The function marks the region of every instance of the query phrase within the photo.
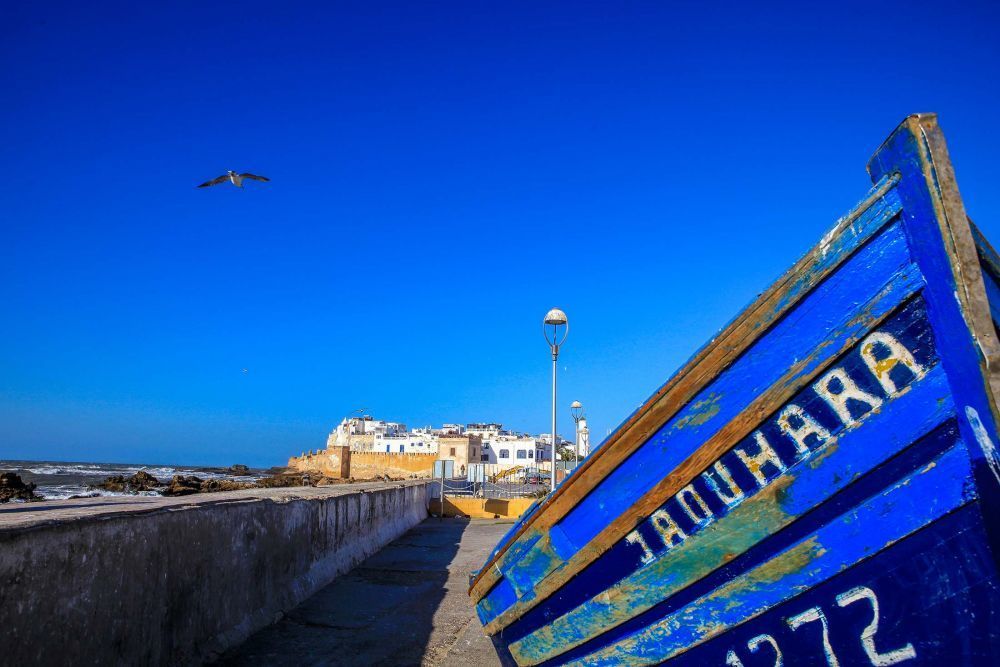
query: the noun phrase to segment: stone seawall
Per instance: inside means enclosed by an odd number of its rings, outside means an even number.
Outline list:
[[[375,483],[312,488],[250,490],[180,498],[100,498],[0,506],[0,662],[7,664],[198,664],[245,640],[253,632],[277,620],[317,590],[427,517],[428,488],[422,481],[383,484]]]

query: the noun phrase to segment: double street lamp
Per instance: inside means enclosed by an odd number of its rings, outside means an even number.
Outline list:
[[[552,358],[552,399],[551,422],[551,491],[554,492],[556,485],[556,455],[557,437],[556,433],[557,425],[556,407],[557,401],[557,361],[560,347],[565,341],[568,334],[568,320],[566,314],[558,308],[553,308],[545,316],[543,323],[543,334],[550,347]]]

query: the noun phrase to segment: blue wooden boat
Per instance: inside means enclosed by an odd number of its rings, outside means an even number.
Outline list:
[[[908,117],[879,148],[867,167],[875,187],[816,246],[667,381],[557,488],[514,526],[472,580],[470,591],[480,618],[504,662],[519,665],[715,665],[731,667],[786,665],[1000,665],[1000,469],[997,392],[1000,387],[1000,259],[966,216],[942,134],[933,114]]]

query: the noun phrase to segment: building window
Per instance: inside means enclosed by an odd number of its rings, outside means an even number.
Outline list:
[[[500,449],[499,451],[498,458],[505,459],[509,459],[510,457],[509,450],[507,449]]]
[[[488,462],[489,458],[490,457],[486,454],[482,454],[484,455],[481,455],[481,461],[484,462]]]
[[[532,450],[528,450],[528,457],[529,459],[533,459],[534,457],[534,451]]]
[[[386,453],[390,453],[390,445],[386,445]]]
[[[402,445],[399,445],[399,449],[400,453],[403,453],[404,451],[404,445],[400,444]]]
[[[527,458],[527,454],[525,450],[517,450],[517,459],[525,459]]]
[[[450,447],[450,455],[454,457],[456,454],[456,448],[452,447],[451,449]]]

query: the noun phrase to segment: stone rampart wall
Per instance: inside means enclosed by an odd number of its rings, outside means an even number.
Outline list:
[[[434,462],[437,458],[436,454],[361,452],[351,452],[351,476],[357,479],[370,479],[383,475],[388,475],[392,477],[408,477],[415,476],[425,478],[431,476]]]

